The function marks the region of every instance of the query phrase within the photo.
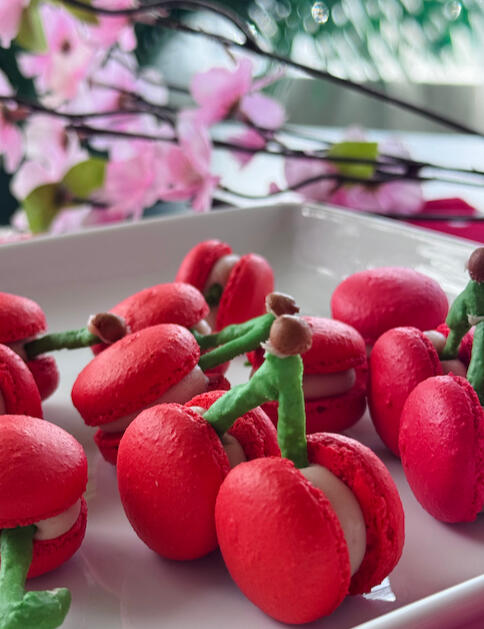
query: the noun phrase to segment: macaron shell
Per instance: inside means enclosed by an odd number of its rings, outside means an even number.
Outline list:
[[[458,354],[458,358],[467,366],[469,365],[471,358],[473,340],[475,328],[473,326],[463,338],[460,344]],[[449,328],[446,323],[443,323],[437,326],[436,330],[441,333],[447,338],[449,332]]]
[[[329,502],[321,491],[311,485],[288,459],[269,457],[242,463],[231,470],[219,491],[215,512],[218,539],[223,558],[232,577],[244,594],[265,613],[282,622],[289,623],[306,623],[331,613],[341,602],[347,593],[350,579],[350,565],[347,547],[340,524]]]
[[[7,414],[12,415],[28,415],[34,417],[42,418],[43,416],[39,391],[35,382],[32,374],[27,366],[21,358],[12,350],[8,347],[0,344],[0,391],[3,397]]]
[[[448,310],[448,300],[443,290],[435,280],[413,269],[402,267],[381,267],[355,273],[344,280],[337,286],[331,298],[331,311],[334,318],[345,322],[356,328],[368,344],[373,344],[379,336],[389,329],[401,326],[413,326],[423,330],[434,329],[445,320]]]
[[[104,459],[109,463],[116,466],[120,440],[125,432],[106,432],[100,429],[94,434],[94,440]]]
[[[232,269],[227,283],[223,291],[219,305],[216,320],[216,329],[219,330],[232,323],[241,323],[266,312],[265,301],[266,295],[274,290],[274,276],[271,266],[264,258],[252,252],[241,257]]]
[[[314,399],[305,401],[306,421],[306,433],[323,432],[340,432],[354,425],[364,414],[366,407],[367,367],[356,368],[356,380],[354,386],[345,394]],[[278,402],[272,401],[260,405],[277,427],[278,417]]]
[[[212,269],[218,259],[232,253],[231,247],[227,244],[215,239],[198,243],[193,249],[191,249],[182,262],[176,275],[175,282],[185,282],[197,288],[200,292],[204,292],[205,285]]]
[[[34,541],[33,556],[32,563],[27,576],[29,578],[36,577],[55,569],[72,557],[79,548],[83,540],[85,533],[87,521],[87,506],[84,498],[81,498],[81,511],[77,520],[70,530],[61,536],[51,540]]]
[[[242,447],[248,460],[266,456],[280,456],[280,449],[277,440],[277,433],[273,424],[264,411],[259,406],[237,419],[228,432],[231,435],[236,438]],[[207,409],[218,399],[225,394],[226,391],[212,391],[197,396],[185,405],[189,407],[198,406]]]
[[[360,567],[351,579],[349,591],[353,595],[368,592],[377,585],[394,569],[402,553],[404,542],[404,512],[397,488],[386,467],[372,451],[361,443],[342,435],[338,435],[318,433],[308,436],[308,455],[310,462],[319,464],[327,468],[350,488],[358,501],[365,520],[367,537],[367,550]]]
[[[402,409],[409,395],[418,384],[427,378],[442,374],[442,369],[438,354],[429,340],[419,329],[412,327],[400,327],[389,330],[379,337],[374,346],[370,355],[370,374],[368,388],[368,400],[371,418],[377,432],[384,443],[395,455],[399,456],[398,441]]]
[[[427,379],[418,385],[408,397],[402,412],[399,443],[403,467],[409,484],[420,504],[435,518],[444,522],[465,522],[474,520],[484,504],[484,485],[482,472],[484,459],[484,415],[475,391],[465,379],[450,374]]]
[[[58,515],[75,503],[84,492],[87,482],[87,461],[83,448],[74,437],[61,428],[44,420],[20,415],[0,415],[0,449],[2,456],[9,463],[0,467],[0,528],[10,528],[29,525],[38,521]]]
[[[72,401],[87,425],[102,425],[141,409],[148,404],[156,401],[165,391],[178,382],[194,368],[198,361],[200,353],[198,345],[194,337],[186,328],[173,324],[160,324],[126,336],[95,357],[81,372],[75,381],[72,391]]]
[[[129,296],[109,311],[124,318],[132,333],[148,327],[164,323],[174,323],[189,328],[194,326],[209,313],[209,307],[200,291],[190,284],[179,282],[155,285]],[[95,355],[106,348],[107,344],[98,344],[92,348]]]
[[[33,337],[46,330],[46,320],[44,312],[36,302],[25,297],[3,292],[0,292],[0,343],[8,343]]]
[[[57,388],[59,383],[59,373],[56,361],[53,356],[44,355],[27,362],[27,365],[33,376],[39,391],[42,400],[45,400],[53,394]],[[32,413],[24,413],[27,414],[36,415]]]
[[[215,500],[221,484],[229,469],[229,462],[218,436],[209,424],[193,410],[178,404],[163,404],[144,410],[128,427],[120,443],[117,464],[118,483],[121,499],[127,516],[136,533],[152,550],[169,559],[188,560],[204,556],[217,547],[214,516]]]

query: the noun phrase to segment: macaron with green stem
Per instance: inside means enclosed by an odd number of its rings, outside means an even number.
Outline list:
[[[176,275],[175,281],[190,283],[202,292],[210,307],[208,321],[212,328],[217,331],[233,323],[241,323],[265,313],[265,296],[274,290],[274,275],[271,267],[265,258],[255,253],[251,253],[241,256],[234,254],[230,245],[214,239],[199,243],[188,252],[181,264]]]
[[[25,591],[25,579],[40,575],[57,568],[75,553],[83,540],[86,526],[87,510],[83,494],[87,481],[87,461],[81,445],[69,434],[59,427],[41,419],[20,415],[0,415],[0,448],[3,460],[8,462],[0,471],[0,629],[53,629],[61,625],[69,609],[71,596],[66,588],[47,591]]]
[[[174,324],[158,324],[128,335],[118,341],[99,354],[80,372],[72,388],[72,401],[87,425],[99,427],[94,438],[104,458],[112,464],[116,464],[117,452],[122,435],[133,419],[145,408],[162,403],[175,402],[182,404],[209,389],[210,381],[197,364],[200,357],[200,349],[194,337],[187,328]]]
[[[246,386],[249,397],[259,397],[261,390],[279,389],[278,438],[283,458],[270,457],[243,463],[232,469],[225,479],[218,493],[215,512],[217,534],[223,558],[233,579],[249,599],[266,613],[281,622],[302,623],[313,621],[332,612],[348,593],[355,594],[368,591],[383,580],[395,566],[402,552],[404,536],[404,515],[399,495],[387,469],[368,448],[346,437],[321,433],[306,436],[302,382],[303,366],[299,353],[307,351],[311,336],[309,326],[300,319],[286,315],[277,319],[268,343],[266,361]],[[233,402],[233,389],[209,410],[221,410],[224,401]],[[245,390],[240,388],[237,398],[243,398]]]

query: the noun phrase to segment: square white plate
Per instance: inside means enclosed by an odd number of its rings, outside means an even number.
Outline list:
[[[257,209],[217,211],[207,215],[160,219],[57,238],[48,238],[0,247],[2,290],[32,297],[44,307],[51,331],[83,326],[90,313],[108,309],[128,295],[147,286],[172,279],[185,253],[200,240],[216,237],[229,242],[236,253],[258,252],[267,257],[275,269],[277,288],[294,295],[306,314],[329,316],[329,300],[332,290],[346,275],[368,267],[408,265],[437,279],[452,299],[466,284],[465,263],[474,244],[391,222],[323,207],[284,205]],[[35,590],[67,585],[73,592],[72,608],[64,625],[65,629],[219,628],[275,627],[279,626],[245,599],[230,578],[218,553],[198,561],[183,563],[165,561],[147,549],[130,528],[118,499],[115,469],[101,459],[92,441],[93,430],[85,426],[70,402],[70,390],[77,373],[91,358],[90,350],[58,353],[61,387],[44,405],[45,417],[72,432],[86,448],[90,466],[88,490],[89,517],[87,534],[79,553],[59,570],[30,582]],[[378,589],[374,597],[348,597],[334,614],[309,626],[343,629],[363,624],[366,629],[385,627],[459,627],[481,626],[484,613],[484,530],[482,516],[474,523],[450,526],[437,522],[418,505],[407,485],[399,462],[383,448],[367,415],[348,433],[372,447],[388,466],[400,490],[406,513],[406,540],[402,559],[390,577],[390,586]],[[230,369],[234,384],[249,376],[241,362]]]

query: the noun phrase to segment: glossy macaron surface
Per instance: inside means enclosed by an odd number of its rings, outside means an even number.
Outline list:
[[[0,469],[0,528],[12,528],[18,526],[25,526],[59,514],[74,504],[81,496],[85,489],[87,481],[87,461],[82,447],[75,438],[59,427],[44,420],[26,416],[12,415],[0,416],[0,449],[3,461],[8,461],[8,465],[2,465]]]
[[[409,396],[402,411],[399,444],[403,467],[409,484],[417,499],[426,510],[437,519],[446,522],[461,522],[474,520],[484,504],[484,485],[482,473],[484,457],[484,415],[475,391],[465,379],[450,374],[427,379],[419,384]]]
[[[435,329],[445,319],[448,309],[448,300],[442,289],[435,280],[415,270],[404,267],[380,267],[355,273],[344,280],[337,286],[331,298],[331,311],[334,318],[345,322],[356,328],[368,344],[373,344],[379,336],[389,329],[401,326],[414,326],[421,330]]]

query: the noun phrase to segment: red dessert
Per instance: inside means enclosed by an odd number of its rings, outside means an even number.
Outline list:
[[[447,375],[427,379],[416,387],[409,396],[404,406],[401,417],[399,444],[403,467],[410,486],[420,504],[438,520],[451,523],[473,521],[484,506],[484,479],[482,473],[484,461],[484,414],[475,391],[465,379],[457,376]]]
[[[434,329],[445,320],[448,309],[448,300],[442,289],[436,281],[425,275],[412,269],[403,267],[383,267],[362,271],[351,275],[338,285],[331,298],[331,309],[333,317],[355,327],[361,334],[368,345],[372,345],[381,334],[390,329],[402,326],[412,326],[422,330]]]
[[[63,429],[46,421],[22,415],[0,415],[0,449],[3,461],[9,462],[0,469],[0,529],[37,524],[37,529],[34,538],[33,560],[28,575],[34,577],[54,569],[72,556],[80,546],[85,533],[87,513],[86,503],[82,497],[87,481],[87,461],[81,445]]]
[[[43,417],[39,391],[35,382],[32,374],[22,359],[12,350],[8,347],[0,344],[0,415],[27,415],[40,418]]]
[[[32,339],[46,331],[47,326],[44,312],[37,303],[27,298],[0,291],[0,343],[7,345],[22,356],[22,350],[23,342]],[[42,400],[48,398],[58,387],[59,375],[55,359],[50,356],[42,356],[26,363],[33,375],[39,390]]]
[[[366,396],[367,364],[365,344],[361,336],[354,328],[341,322],[330,319],[313,317],[302,317],[309,324],[312,334],[312,347],[302,355],[304,368],[303,389],[305,394],[306,426],[307,433],[325,431],[336,432],[344,430],[360,419],[366,409]],[[253,351],[247,356],[255,369],[259,368],[263,361],[264,349]],[[262,407],[277,425],[277,402],[268,402]]]
[[[381,581],[395,566],[402,552],[404,537],[404,515],[398,493],[389,473],[379,459],[365,446],[343,436],[316,433],[308,438],[309,469],[299,470],[287,459],[264,458],[241,464],[232,470],[224,481],[217,498],[215,515],[218,539],[224,560],[234,580],[248,598],[270,616],[284,623],[307,623],[332,612],[348,593],[367,592]],[[330,491],[339,487],[341,493],[348,492],[360,513],[361,522],[357,531],[350,513],[344,514],[336,491]],[[327,493],[313,484],[313,472],[322,466],[336,477]],[[354,541],[362,534],[363,551]],[[355,562],[355,551],[361,554]]]
[[[217,545],[214,517],[215,501],[220,485],[232,466],[243,460],[261,456],[280,454],[275,429],[263,411],[257,408],[238,419],[221,440],[210,424],[194,408],[208,409],[223,392],[210,392],[196,397],[184,406],[177,404],[162,404],[143,411],[128,428],[120,443],[117,467],[120,496],[128,518],[139,537],[153,550],[162,556],[171,559],[186,560],[198,558],[214,550]]]
[[[144,328],[164,323],[174,323],[191,329],[197,326],[209,314],[209,308],[202,294],[190,284],[179,282],[155,285],[129,296],[109,311],[123,318],[131,332],[136,332]],[[93,347],[94,354],[98,353],[108,346],[104,344],[100,344]]]
[[[265,313],[265,296],[274,290],[274,276],[269,264],[262,256],[252,253],[239,257],[234,255],[230,246],[217,240],[210,240],[197,244],[185,257],[176,275],[176,281],[192,284],[206,296],[212,308],[211,315],[211,324],[214,329],[218,330],[230,324],[242,322]],[[214,301],[208,298],[214,285],[220,285],[220,293]]]
[[[197,394],[207,390],[208,380],[197,366],[200,354],[199,347],[192,334],[184,327],[173,324],[160,324],[126,336],[101,353],[84,368],[75,381],[72,391],[72,401],[87,425],[101,426],[95,437],[96,442],[106,460],[115,464],[119,442],[124,431],[137,414],[150,405],[171,401],[185,402]]]

